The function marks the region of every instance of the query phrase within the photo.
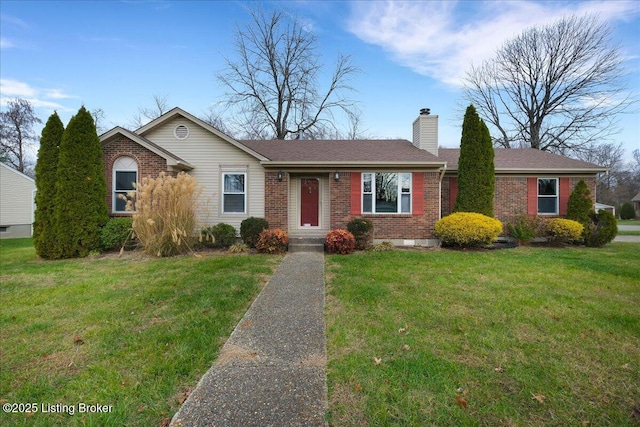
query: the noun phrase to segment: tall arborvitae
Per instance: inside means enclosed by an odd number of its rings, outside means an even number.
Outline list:
[[[101,146],[92,115],[82,106],[77,114],[72,118],[64,132],[60,148],[57,177],[57,191],[55,201],[55,212],[57,247],[56,258],[65,258],[87,256],[92,250],[100,248],[100,230],[108,219],[108,208],[106,202],[106,184],[104,175]]]
[[[473,105],[470,105],[467,109],[464,117],[458,166],[458,192],[454,208],[454,212],[474,212],[493,217],[493,202],[495,186],[494,152],[489,131],[486,125],[479,117]]]
[[[35,172],[36,190],[36,205],[33,236],[36,253],[43,258],[53,258],[55,253],[56,239],[54,221],[54,207],[56,190],[57,170],[60,146],[64,130],[63,123],[55,111],[49,118],[42,131]]]
[[[590,219],[589,213],[593,210],[593,202],[590,196],[590,191],[585,181],[582,178],[576,185],[569,197],[566,218],[569,219],[574,220],[582,224],[586,227],[589,223]]]

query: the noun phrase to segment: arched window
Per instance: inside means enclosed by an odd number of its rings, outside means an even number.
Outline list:
[[[113,203],[112,201],[113,212],[117,213],[126,212],[126,206],[127,200],[131,200],[130,193],[135,193],[135,184],[137,184],[138,166],[136,160],[130,157],[120,157],[114,162],[113,169]]]

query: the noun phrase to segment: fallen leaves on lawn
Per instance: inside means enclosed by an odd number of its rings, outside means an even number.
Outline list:
[[[179,397],[178,400],[179,404],[183,404],[191,393],[191,391],[192,390],[188,389],[184,391],[183,392]]]
[[[375,365],[380,365],[382,361],[382,358],[374,357],[374,361]]]
[[[544,400],[547,398],[544,395],[540,394],[536,394],[532,393],[532,399],[537,401],[541,404],[544,404]]]
[[[168,427],[170,425],[171,419],[169,418],[164,418],[161,423],[160,426],[161,427]]]
[[[361,384],[356,384],[354,387],[357,392],[362,392],[363,390],[363,386],[362,388]]]
[[[455,398],[456,403],[460,408],[464,409],[466,408],[468,403],[468,399],[462,396],[458,395],[456,395]]]
[[[78,336],[74,336],[73,341],[75,345],[83,345],[85,343],[83,339],[82,338]]]
[[[405,326],[401,328],[399,328],[398,333],[406,333],[408,330],[408,325],[405,324]]]
[[[498,373],[503,373],[504,371],[505,370],[501,367],[499,366],[495,368],[494,367],[494,371]]]
[[[406,351],[410,350],[410,346],[408,344],[404,344],[403,349]]]

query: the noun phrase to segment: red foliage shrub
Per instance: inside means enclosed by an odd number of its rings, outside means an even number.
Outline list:
[[[329,232],[326,237],[326,241],[328,252],[331,253],[347,254],[352,253],[356,246],[356,241],[354,235],[350,232],[346,230],[342,229],[336,229]]]

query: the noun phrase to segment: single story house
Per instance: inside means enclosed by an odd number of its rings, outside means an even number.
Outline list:
[[[145,176],[156,176],[163,171],[175,174],[184,171],[196,177],[203,189],[200,216],[204,226],[224,222],[239,228],[241,221],[250,216],[267,218],[271,228],[283,228],[293,237],[324,237],[330,229],[344,228],[351,219],[363,216],[373,222],[376,241],[389,240],[398,245],[430,245],[436,242],[433,230],[435,222],[451,212],[457,191],[457,164],[459,149],[438,148],[438,117],[423,109],[413,123],[413,141],[400,139],[364,140],[236,140],[181,109],[175,108],[135,131],[117,127],[101,135],[108,192],[107,200],[112,216],[129,215],[118,195],[133,190],[133,183]],[[584,178],[595,200],[596,175],[607,170],[596,165],[532,149],[495,149],[496,184],[495,215],[504,222],[517,214],[562,215],[566,213],[568,196],[576,183]]]
[[[3,163],[0,163],[0,238],[19,238],[32,236],[32,225],[34,220],[35,196],[36,187],[34,179],[10,167]]]
[[[633,206],[636,213],[636,217],[640,217],[640,193],[637,193],[631,200],[631,202]]]

